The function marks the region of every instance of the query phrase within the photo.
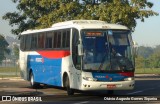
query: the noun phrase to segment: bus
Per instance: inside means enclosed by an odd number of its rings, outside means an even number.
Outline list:
[[[132,90],[134,87],[134,72],[135,70],[133,42],[132,40],[131,31],[125,26],[117,24],[110,24],[104,21],[96,20],[71,20],[69,21],[61,22],[54,24],[49,28],[42,29],[30,30],[25,31],[20,34],[20,61],[21,77],[26,80],[30,82],[32,87],[35,88],[39,87],[42,84],[51,85],[61,87],[66,89],[68,95],[74,95],[75,90],[88,91],[94,91],[107,90],[109,94],[113,94],[115,90]]]

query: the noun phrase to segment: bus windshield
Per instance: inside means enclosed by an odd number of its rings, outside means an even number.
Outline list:
[[[132,47],[132,41],[131,37],[130,32],[129,30],[100,30],[96,29],[92,30],[93,29],[86,30],[86,29],[81,31],[82,37],[83,48],[84,54],[82,60],[83,58],[83,67],[82,69],[86,71],[134,71],[132,50],[131,45]]]

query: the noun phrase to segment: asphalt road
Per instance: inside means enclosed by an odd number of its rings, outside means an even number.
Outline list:
[[[136,76],[136,85],[134,90],[128,91],[115,91],[115,94],[113,95],[109,95],[108,96],[107,91],[103,91],[99,92],[100,91],[88,92],[82,92],[78,91],[72,96],[67,96],[66,92],[64,89],[56,87],[50,86],[44,86],[43,88],[37,89],[32,89],[30,86],[29,82],[19,79],[0,79],[0,103],[2,103],[4,104],[4,101],[2,101],[2,96],[10,96],[15,98],[14,101],[18,100],[16,98],[21,97],[28,100],[28,96],[30,99],[30,97],[39,99],[39,101],[42,100],[41,104],[45,103],[50,104],[65,104],[63,103],[72,104],[91,104],[89,103],[96,104],[104,104],[108,103],[117,104],[124,103],[122,104],[134,103],[138,104],[137,103],[143,104],[141,103],[149,104],[153,103],[155,104],[159,104],[160,102],[160,75],[140,75]],[[21,101],[19,102],[13,102],[12,103],[15,104],[19,103],[19,104],[23,103]],[[24,103],[38,103],[36,102],[23,102]],[[7,103],[11,103],[11,102],[9,102]]]

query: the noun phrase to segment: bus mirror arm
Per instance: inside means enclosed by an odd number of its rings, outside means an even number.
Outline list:
[[[81,56],[83,55],[83,46],[80,44],[78,44],[78,55]]]

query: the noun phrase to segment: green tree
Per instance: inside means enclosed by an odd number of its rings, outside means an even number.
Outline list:
[[[154,50],[154,52],[153,56],[155,57],[154,62],[155,60],[155,68],[160,68],[160,45],[157,45]]]
[[[142,68],[160,68],[160,45],[157,45],[157,46],[153,48],[154,47],[142,46],[138,47],[138,57],[136,59],[136,63],[137,67]],[[144,63],[144,67],[143,65]]]
[[[154,49],[151,47],[141,46],[139,47],[138,48],[138,55],[141,56],[145,58],[147,58],[154,53]]]
[[[12,26],[17,25],[17,29],[12,29],[12,33],[17,34],[21,33],[23,31],[28,29],[41,28],[49,27],[54,23],[67,20],[78,19],[90,19],[107,21],[109,23],[117,23],[128,26],[133,31],[136,26],[136,19],[141,19],[141,21],[145,21],[143,20],[151,16],[158,15],[157,13],[151,10],[153,3],[149,2],[146,0],[11,0],[14,2],[12,3],[17,3],[17,6],[18,12],[12,12],[14,13],[9,12],[4,15],[2,19],[9,20],[9,24]]]
[[[20,58],[19,57],[19,46],[16,44],[14,44],[13,48],[13,52],[16,59]]]
[[[160,51],[155,51],[149,58],[149,59],[151,63],[151,68],[160,68]]]
[[[154,48],[153,52],[154,50],[154,53],[160,53],[160,45],[158,45]]]
[[[143,68],[144,68],[144,61],[145,59],[141,56],[137,56],[135,60],[136,69]]]
[[[0,37],[0,62],[1,64],[3,59],[4,61],[5,57],[5,54],[9,54],[10,52],[11,51],[7,48],[9,44],[7,42],[3,36],[1,34]]]

